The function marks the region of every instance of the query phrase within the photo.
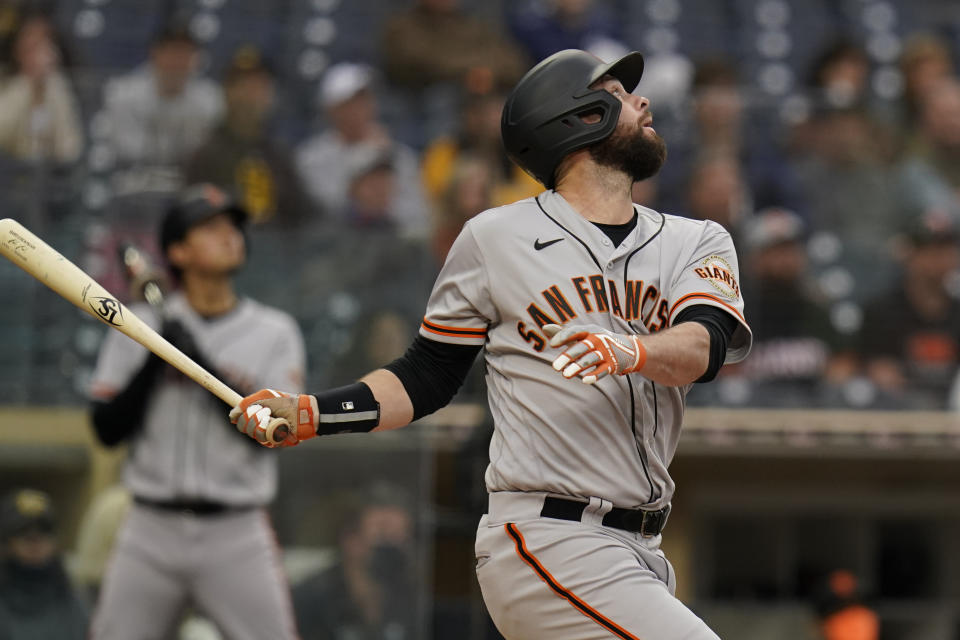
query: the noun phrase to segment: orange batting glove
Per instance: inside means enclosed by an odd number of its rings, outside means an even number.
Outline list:
[[[609,373],[622,375],[640,370],[646,362],[646,350],[637,335],[628,335],[618,334],[597,325],[573,325],[565,328],[555,324],[544,325],[543,330],[550,339],[549,343],[551,347],[571,346],[554,360],[552,366],[566,378],[580,376],[583,383],[592,384]]]
[[[242,399],[230,412],[229,417],[239,430],[266,447],[288,447],[297,445],[301,441],[316,436],[318,411],[316,397],[306,394],[296,395],[270,389],[264,389]],[[286,437],[277,442],[270,424],[271,418],[280,418],[286,420],[291,426]]]

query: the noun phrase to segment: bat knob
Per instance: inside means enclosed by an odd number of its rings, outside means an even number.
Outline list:
[[[267,428],[267,438],[274,443],[282,443],[290,434],[290,428],[288,422],[282,419],[278,419],[271,421],[271,424]]]

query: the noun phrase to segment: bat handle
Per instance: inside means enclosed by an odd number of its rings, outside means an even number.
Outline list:
[[[271,418],[267,425],[265,434],[268,442],[279,443],[284,441],[290,433],[290,424],[286,419],[280,418]]]

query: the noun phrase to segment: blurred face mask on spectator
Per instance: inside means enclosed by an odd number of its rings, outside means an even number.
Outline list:
[[[373,579],[383,583],[394,584],[409,575],[413,527],[411,516],[404,507],[389,505],[368,506],[355,530],[346,532],[343,540],[345,561],[355,563],[359,563]]]
[[[195,69],[197,60],[197,47],[190,42],[175,40],[157,43],[151,51],[151,60],[160,93],[167,96],[177,95],[181,93]]]

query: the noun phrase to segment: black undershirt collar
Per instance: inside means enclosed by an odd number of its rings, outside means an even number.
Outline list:
[[[623,241],[633,230],[637,226],[638,216],[636,209],[634,209],[634,214],[632,218],[629,222],[621,224],[607,224],[591,221],[595,226],[605,233],[612,242],[614,247],[619,246]]]

